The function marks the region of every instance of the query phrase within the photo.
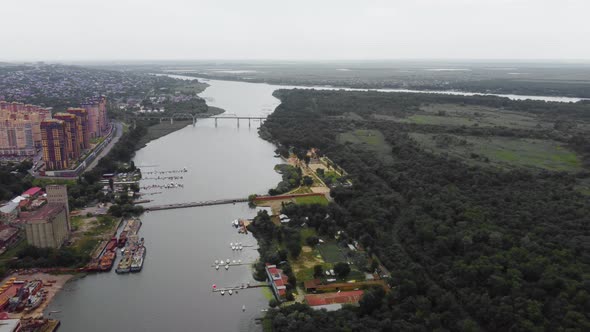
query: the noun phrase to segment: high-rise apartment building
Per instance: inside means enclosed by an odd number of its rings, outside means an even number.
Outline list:
[[[0,101],[0,155],[5,156],[30,156],[35,154],[35,148],[41,147],[42,143],[40,123],[47,119],[51,119],[51,113],[46,109],[32,105],[26,105],[22,103]]]
[[[20,157],[33,156],[35,153],[35,143],[33,137],[33,126],[30,122],[22,121],[12,121],[6,120],[1,122],[0,123],[0,156],[15,156]]]
[[[78,139],[80,144],[80,148],[82,151],[90,148],[89,124],[88,117],[88,113],[85,109],[81,108],[68,108],[67,113],[76,115],[80,119],[78,132],[80,137]]]
[[[108,127],[107,117],[106,102],[107,102],[106,97],[102,96],[95,98],[91,99],[81,105],[88,113],[88,126],[90,138],[94,138],[102,136],[105,134]]]
[[[80,140],[80,135],[79,131],[80,127],[80,119],[76,115],[67,113],[57,113],[52,117],[55,119],[64,121],[64,126],[66,138],[66,144],[68,156],[70,160],[76,160],[80,158],[81,152],[79,138]]]
[[[42,122],[41,126],[43,153],[43,159],[47,170],[59,170],[68,168],[70,165],[68,146],[68,137],[66,133],[66,127],[63,120],[50,119]]]

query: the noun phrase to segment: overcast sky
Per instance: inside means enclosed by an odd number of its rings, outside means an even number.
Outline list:
[[[319,0],[17,0],[0,0],[0,61],[31,60],[104,60],[155,59],[288,59],[295,60],[334,59],[590,59],[590,0]]]

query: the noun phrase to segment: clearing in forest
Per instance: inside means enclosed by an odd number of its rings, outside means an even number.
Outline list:
[[[522,138],[496,137],[485,137],[463,136],[447,134],[436,134],[410,133],[411,137],[428,151],[439,154],[444,154],[464,160],[472,164],[487,165],[507,169],[522,167],[536,169],[544,169],[554,171],[578,171],[582,169],[582,163],[575,153],[556,141],[549,140]]]
[[[533,114],[483,106],[471,105],[445,104],[429,104],[420,106],[419,111],[404,118],[395,117],[380,115],[375,115],[375,119],[394,121],[404,123],[410,123],[426,125],[452,126],[481,127],[502,127],[518,129],[548,129],[552,127],[553,123],[541,119]]]
[[[339,135],[337,139],[340,144],[353,144],[355,148],[360,147],[368,151],[376,152],[375,153],[386,162],[394,161],[391,154],[392,148],[386,141],[383,134],[378,130],[357,129],[352,131],[346,132]]]

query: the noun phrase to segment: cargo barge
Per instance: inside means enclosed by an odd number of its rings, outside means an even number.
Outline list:
[[[143,244],[143,239],[142,242],[137,249],[133,254],[131,262],[130,271],[131,272],[137,272],[141,271],[143,266],[146,254],[146,249],[144,245]]]
[[[131,254],[125,254],[125,255],[119,263],[115,271],[116,273],[121,274],[129,273],[130,272],[131,260],[132,257]]]
[[[119,238],[117,243],[119,248],[124,248],[127,242],[127,237],[128,231],[124,230],[123,230],[119,236]]]
[[[116,251],[107,251],[100,260],[99,265],[99,270],[104,272],[109,271],[111,270],[113,265],[116,258]]]

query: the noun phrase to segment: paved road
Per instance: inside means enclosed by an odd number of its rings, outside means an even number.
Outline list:
[[[115,126],[115,130],[113,139],[109,142],[109,143],[99,154],[93,161],[82,173],[84,173],[93,169],[103,157],[107,155],[115,144],[116,144],[122,135],[123,131],[123,128],[121,123],[116,121]]]

